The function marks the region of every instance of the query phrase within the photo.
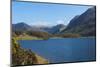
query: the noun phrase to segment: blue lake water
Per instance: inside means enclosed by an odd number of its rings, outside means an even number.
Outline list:
[[[60,39],[56,39],[42,40],[21,40],[18,42],[22,45],[20,46],[27,49],[30,49],[39,55],[47,59],[47,61],[48,59],[50,63],[56,63],[65,62],[69,62],[84,61],[95,61],[96,59],[96,43],[95,38],[64,38]]]

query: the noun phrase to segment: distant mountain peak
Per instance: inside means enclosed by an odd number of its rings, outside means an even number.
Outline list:
[[[29,26],[29,25],[23,22],[18,22],[20,23],[16,23],[16,25],[25,25]]]
[[[21,23],[12,24],[14,32],[15,31],[20,31],[31,30],[31,26],[23,22],[19,22]]]

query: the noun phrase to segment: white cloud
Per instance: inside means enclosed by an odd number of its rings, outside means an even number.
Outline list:
[[[59,24],[63,24],[66,23],[62,20],[59,20],[55,23]]]
[[[54,26],[58,24],[64,24],[66,23],[62,20],[57,20],[56,22],[52,22],[42,21],[37,21],[30,24],[30,25],[39,26]]]
[[[40,20],[38,21],[33,22],[29,25],[40,26],[54,26],[58,24],[62,24],[66,25],[68,23],[63,20],[58,20],[51,22],[45,21],[41,20],[43,21]]]
[[[49,22],[43,21],[38,21],[34,22],[30,25],[41,26],[52,26],[53,24]]]

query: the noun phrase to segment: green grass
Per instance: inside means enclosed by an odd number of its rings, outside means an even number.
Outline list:
[[[19,36],[15,38],[18,40],[43,40],[43,38],[40,38],[32,36],[24,35],[26,36]]]

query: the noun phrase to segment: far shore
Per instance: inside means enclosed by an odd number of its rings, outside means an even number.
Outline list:
[[[55,37],[43,38],[36,37],[30,36],[24,36],[22,37],[17,37],[17,40],[43,40],[56,39],[65,39],[64,37]],[[88,37],[66,37],[66,39],[68,38],[97,38],[95,36],[92,36]]]

